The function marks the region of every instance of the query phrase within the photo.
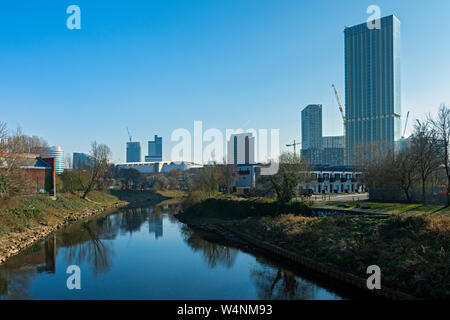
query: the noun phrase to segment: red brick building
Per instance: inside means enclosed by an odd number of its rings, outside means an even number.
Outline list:
[[[42,193],[47,192],[53,195],[54,193],[56,175],[55,168],[55,158],[42,158],[34,154],[20,154],[0,153],[0,172],[7,169],[10,162],[13,159],[18,162],[20,167],[23,171],[26,182],[24,193]]]

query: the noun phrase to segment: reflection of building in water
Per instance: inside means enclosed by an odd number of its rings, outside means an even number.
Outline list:
[[[56,255],[57,251],[56,246],[56,235],[54,237],[45,241],[44,244],[39,244],[30,248],[25,255],[15,257],[7,262],[6,264],[0,267],[0,298],[5,297],[16,299],[23,299],[28,297],[24,294],[29,288],[31,276],[36,272],[40,273],[44,272],[49,273],[56,273]]]
[[[149,233],[154,233],[155,235],[155,239],[159,239],[158,238],[163,236],[163,220],[161,215],[155,214],[149,216],[149,222],[148,220],[149,226]]]
[[[53,238],[49,239],[44,242],[44,250],[40,250],[30,255],[24,256],[22,263],[35,265],[38,272],[56,273],[56,235],[54,235]]]

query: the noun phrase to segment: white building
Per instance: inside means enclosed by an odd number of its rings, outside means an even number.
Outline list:
[[[168,162],[161,161],[159,162],[139,162],[123,163],[117,164],[118,169],[135,169],[141,173],[145,174],[156,173],[165,173],[174,170],[180,170],[185,171],[194,168],[200,168],[204,166],[196,164],[189,162]]]
[[[241,134],[235,134],[231,135],[230,139],[227,143],[227,163],[236,165],[241,164],[255,164],[255,137],[253,137],[252,133],[243,133]]]
[[[318,167],[313,171],[311,173],[313,180],[306,184],[299,184],[298,189],[312,189],[316,193],[321,193],[325,192],[330,193],[341,193],[358,192],[363,191],[364,187],[359,180],[360,172],[355,172],[354,169],[347,167],[323,167]]]

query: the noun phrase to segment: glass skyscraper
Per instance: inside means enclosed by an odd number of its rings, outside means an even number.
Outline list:
[[[313,105],[309,105],[302,110],[301,115],[302,146],[301,153],[311,165],[332,166],[342,166],[344,153],[343,142],[343,136],[322,136],[322,105],[318,104]]]
[[[91,163],[90,156],[84,153],[73,152],[73,169],[77,170],[81,170],[86,169],[90,166]]]
[[[302,148],[301,153],[307,160],[311,164],[316,165],[321,163],[322,145],[322,105],[318,104],[311,105],[304,108],[301,113],[301,122],[302,144]]]
[[[365,159],[369,159],[375,154],[386,153],[395,149],[395,141],[400,140],[401,128],[401,85],[400,62],[400,21],[393,15],[381,18],[380,29],[369,29],[366,23],[346,28],[345,33],[345,85],[346,139],[345,144],[347,165],[361,165]]]
[[[127,142],[127,145],[126,162],[141,162],[141,147],[140,142]]]
[[[154,141],[148,141],[148,156],[144,157],[146,162],[151,162],[162,161],[162,137],[158,137],[158,135],[154,135]]]

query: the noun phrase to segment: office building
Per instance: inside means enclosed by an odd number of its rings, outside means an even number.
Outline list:
[[[231,135],[230,139],[227,143],[227,163],[236,165],[241,164],[255,164],[255,139],[251,133],[243,133],[241,134],[235,134]]]
[[[316,104],[314,105],[309,105],[302,110],[301,115],[302,141],[302,149],[322,149],[322,104]]]
[[[153,162],[162,161],[162,137],[158,137],[158,135],[155,135],[153,141],[148,141],[148,154],[145,158],[146,163],[147,162]]]
[[[306,158],[309,163],[314,164],[321,164],[322,144],[322,105],[318,104],[311,104],[304,108],[301,113],[301,122],[302,144],[301,154]]]
[[[84,153],[80,153],[74,152],[73,155],[73,164],[72,162],[73,169],[78,170],[86,169],[86,168],[90,166],[90,156]]]
[[[58,174],[64,172],[64,153],[63,149],[59,146],[54,146],[50,148],[48,152],[48,157],[53,158],[55,158],[55,172]]]
[[[344,136],[327,136],[322,138],[323,146],[321,161],[321,165],[336,167],[344,165]]]
[[[400,51],[400,21],[392,15],[380,19],[381,29],[369,29],[366,23],[346,28],[345,33],[345,87],[346,139],[345,143],[346,151],[345,157],[348,165],[361,165],[366,158],[370,158],[370,154],[395,150],[396,141],[400,140],[401,128],[401,96]]]
[[[131,162],[141,162],[141,146],[140,142],[133,142],[129,141],[131,142],[127,142],[126,147],[127,145],[126,156],[126,162],[130,163]]]
[[[302,144],[301,154],[305,157],[308,162],[313,165],[340,166],[344,165],[344,143],[343,136],[336,136],[322,137],[322,104],[311,104],[304,108],[301,113],[301,122]]]

